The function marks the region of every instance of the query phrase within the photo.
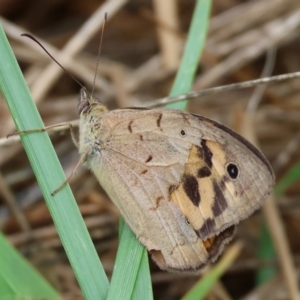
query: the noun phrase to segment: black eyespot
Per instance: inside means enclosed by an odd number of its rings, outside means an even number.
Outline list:
[[[190,226],[191,226],[190,221],[186,218],[185,220],[187,225]]]
[[[181,130],[181,135],[185,136],[184,135],[186,134],[184,130]]]
[[[227,172],[231,179],[236,179],[238,176],[239,171],[237,166],[235,164],[231,163],[229,163],[226,168]]]

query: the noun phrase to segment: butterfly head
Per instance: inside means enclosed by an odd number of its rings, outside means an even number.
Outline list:
[[[80,91],[79,103],[77,109],[80,116],[88,114],[90,114],[92,110],[93,111],[102,113],[106,111],[108,111],[107,110],[100,100],[101,99],[96,98],[92,96],[87,92],[85,88],[82,88]]]

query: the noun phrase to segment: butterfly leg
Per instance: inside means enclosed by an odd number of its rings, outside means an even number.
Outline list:
[[[67,178],[58,188],[54,190],[51,194],[53,196],[57,193],[64,187],[67,185],[71,178],[75,175],[78,168],[86,159],[90,150],[88,150],[83,154],[73,170],[72,171],[70,175]]]
[[[69,125],[71,137],[74,144],[78,149],[79,147],[79,142],[76,136],[75,135],[74,128],[72,123],[69,124]]]
[[[12,136],[28,133],[42,132],[47,131],[53,128],[62,127],[66,127],[66,128],[70,127],[71,129],[72,124],[67,122],[65,122],[61,123],[52,125],[37,129],[30,129],[21,131],[17,131],[12,133],[8,135],[7,134],[7,138],[11,137]]]

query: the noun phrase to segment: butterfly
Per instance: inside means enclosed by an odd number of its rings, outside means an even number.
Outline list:
[[[147,248],[152,258],[161,269],[173,272],[196,273],[207,264],[216,260],[225,246],[234,237],[236,225],[260,207],[271,192],[274,184],[274,174],[268,161],[260,151],[240,135],[228,128],[205,117],[181,111],[165,109],[128,108],[108,111],[101,101],[89,95],[84,88],[81,90],[78,111],[80,115],[79,138],[79,151],[86,166],[93,172],[108,195],[118,208],[123,217],[140,242]]]
[[[70,76],[82,86],[78,111],[80,118],[78,144],[71,129],[73,140],[78,147],[82,162],[93,172],[108,195],[119,209],[126,222],[139,240],[148,250],[154,260],[161,269],[176,272],[196,273],[207,264],[216,260],[225,246],[234,237],[236,225],[260,207],[271,192],[275,180],[273,171],[268,161],[258,149],[231,129],[205,117],[176,110],[163,109],[129,108],[108,111],[101,101],[87,93],[86,89],[74,78]],[[291,73],[270,78],[257,80],[240,84],[239,88],[249,87],[259,83],[271,82],[298,77],[299,73]],[[193,92],[175,97],[176,101],[211,93],[212,88],[201,92]],[[28,34],[21,34],[37,42],[60,67],[65,70],[55,59],[35,38]],[[229,90],[238,86],[235,84],[213,90]],[[51,194],[60,190],[69,181],[67,180]]]

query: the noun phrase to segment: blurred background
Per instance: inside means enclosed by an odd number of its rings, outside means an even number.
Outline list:
[[[100,37],[100,26],[106,11],[109,17],[105,30],[94,93],[111,109],[129,106],[139,106],[144,102],[167,96],[172,85],[180,60],[195,4],[192,0],[163,1],[137,0],[126,1],[64,0],[49,1],[1,0],[0,5],[0,21],[6,33],[26,79],[45,125],[77,120],[77,106],[80,87],[72,78],[58,67],[53,67],[51,59],[32,41],[19,35],[24,32],[33,34],[69,72],[90,90],[92,89]],[[193,90],[260,78],[263,72],[267,76],[300,71],[300,2],[296,0],[260,0],[256,1],[228,0],[214,0],[206,46],[200,62]],[[51,283],[67,299],[82,299],[81,293],[52,221],[21,143],[15,139],[6,139],[6,135],[14,131],[14,126],[5,102],[0,99],[0,227],[8,239]],[[290,170],[297,168],[300,157],[300,78],[269,85],[262,91],[253,88],[222,93],[194,100],[189,103],[188,111],[214,119],[240,132],[244,130],[243,126],[244,110],[255,111],[255,133],[261,149],[273,166],[278,181],[282,180]],[[239,225],[235,241],[242,241],[244,245],[237,258],[210,293],[207,299],[264,299],[290,299],[288,279],[282,269],[282,258],[273,254],[262,259],[258,255],[264,214],[260,211]],[[110,201],[93,175],[81,166],[70,184],[102,262],[108,275],[112,273],[118,242],[118,211]],[[293,180],[283,197],[276,199],[280,225],[285,229],[283,244],[287,245],[289,258],[293,262],[294,280],[298,282],[300,259],[300,184]],[[155,299],[180,299],[199,279],[191,276],[184,277],[160,271],[151,261],[151,271]],[[51,138],[66,174],[70,174],[80,158],[68,131],[51,132]],[[276,275],[262,286],[257,286],[257,271],[265,267],[274,270]],[[88,30],[81,30],[88,23]]]

